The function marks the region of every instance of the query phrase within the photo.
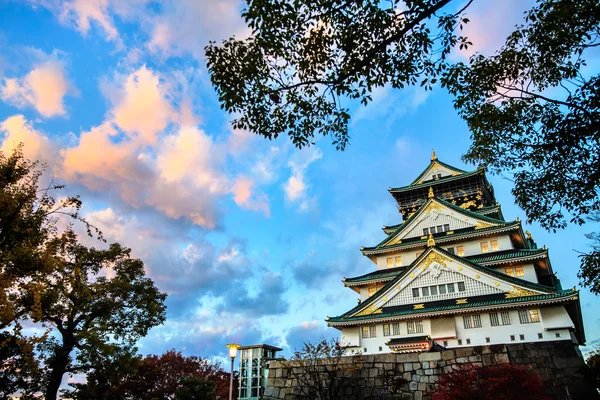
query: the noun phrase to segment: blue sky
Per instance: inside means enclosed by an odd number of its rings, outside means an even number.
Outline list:
[[[324,318],[340,314],[356,304],[357,294],[341,284],[341,279],[373,271],[376,266],[360,254],[359,248],[382,240],[381,226],[401,221],[387,187],[409,184],[429,162],[432,147],[440,159],[460,168],[473,169],[459,160],[469,145],[469,132],[452,107],[451,97],[438,87],[431,93],[412,88],[402,91],[378,89],[370,107],[352,110],[351,143],[345,152],[336,151],[324,137],[313,148],[297,151],[285,137],[270,141],[230,128],[229,117],[220,109],[209,81],[202,50],[209,40],[248,34],[238,14],[242,4],[235,0],[180,0],[162,4],[140,0],[132,2],[74,0],[67,2],[41,0],[0,3],[0,127],[3,152],[22,140],[27,156],[45,161],[53,178],[68,185],[69,194],[81,194],[87,218],[102,229],[108,239],[131,247],[161,290],[169,292],[167,322],[138,343],[142,353],[161,353],[173,347],[187,354],[218,358],[226,356],[225,344],[265,342],[283,347],[287,353],[305,341],[339,334],[325,325]],[[565,287],[577,286],[578,259],[575,250],[586,251],[585,234],[594,226],[574,227],[552,235],[535,225],[527,226],[540,246],[549,247],[552,263]],[[490,10],[488,1],[472,9],[470,32],[476,51],[490,52],[500,44],[509,26],[517,22],[525,5],[509,0]],[[599,341],[598,298],[582,289],[581,300],[589,345]],[[491,178],[506,218],[526,217],[514,204],[510,182],[495,175]],[[458,52],[452,56],[459,60],[466,55]]]

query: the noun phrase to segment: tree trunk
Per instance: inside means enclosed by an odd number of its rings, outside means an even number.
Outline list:
[[[75,345],[75,340],[73,334],[64,332],[63,335],[63,345],[57,349],[54,357],[50,364],[51,373],[45,395],[45,400],[56,400],[63,376],[70,360],[70,355]]]

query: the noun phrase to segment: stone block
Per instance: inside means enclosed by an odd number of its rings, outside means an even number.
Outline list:
[[[455,350],[456,356],[457,358],[461,357],[465,357],[472,356],[473,354],[473,349],[471,348],[459,348]]]
[[[402,393],[401,398],[401,400],[414,400],[414,397],[412,393]]]
[[[433,375],[433,370],[431,369],[425,369],[425,375]]]
[[[495,344],[493,345],[489,345],[488,349],[489,347],[490,352],[495,353],[503,353],[507,351],[506,346],[503,344]]]
[[[442,362],[441,361],[437,362],[439,361],[433,361],[429,362],[429,368],[434,368],[438,367],[438,363]]]
[[[417,375],[424,375],[424,370],[422,369],[420,369],[415,372]]]
[[[496,363],[509,363],[509,359],[508,354],[504,353],[497,353],[499,354],[494,354],[494,359]]]
[[[390,371],[394,370],[394,366],[395,367],[393,363],[385,363],[384,366],[384,371]]]
[[[469,356],[468,358],[470,362],[481,362],[482,360],[482,356],[480,355],[476,355],[472,356]]]
[[[413,371],[413,364],[408,362],[406,363],[404,363],[404,371]]]
[[[396,357],[397,362],[407,363],[408,362],[414,362],[419,361],[418,354],[416,353],[408,353],[404,354],[397,354]]]
[[[455,358],[455,354],[454,350],[444,350],[446,351],[442,351],[441,354],[443,360],[452,360]]]
[[[418,358],[420,362],[429,361],[438,361],[442,359],[441,354],[440,352],[426,352],[428,353],[423,353],[419,354]]]
[[[380,369],[376,368],[373,368],[369,369],[369,378],[373,378],[379,375],[379,373]]]
[[[417,370],[421,368],[421,364],[418,362],[413,362],[413,370]]]
[[[412,374],[410,372],[406,372],[402,374],[402,378],[406,381],[411,381]]]
[[[418,388],[418,383],[413,381],[412,380],[409,384],[409,390],[414,391],[416,391]]]
[[[493,355],[491,354],[483,354],[482,357],[482,361],[484,366],[490,366],[495,364]]]
[[[459,363],[467,363],[469,361],[468,358],[469,357],[458,357],[457,359],[456,357],[456,362]]]
[[[394,353],[390,353],[388,354],[384,354],[379,356],[378,360],[382,362],[388,363],[392,363],[396,362],[397,358],[397,355]]]
[[[425,391],[427,388],[427,384],[424,382],[420,383],[419,382],[418,389],[420,391]]]
[[[401,373],[404,372],[404,365],[402,364],[395,364],[395,370],[397,373]]]
[[[422,391],[416,391],[414,394],[414,400],[423,400],[423,395]]]
[[[422,363],[422,368],[429,368],[429,366],[430,362],[426,361]]]

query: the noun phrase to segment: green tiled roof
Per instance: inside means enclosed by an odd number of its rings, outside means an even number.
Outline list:
[[[450,235],[439,236],[439,237],[434,236],[435,240],[439,240],[449,238],[458,238],[475,233],[484,233],[493,231],[498,229],[505,228],[520,228],[520,222],[516,221],[512,221],[514,222],[505,223],[501,226],[494,226],[475,230],[471,230],[463,232],[457,232]],[[389,246],[384,246],[380,244],[375,247],[365,247],[361,249],[364,253],[365,251],[382,250],[386,250],[399,249],[408,245],[422,244],[426,243],[428,239],[421,239],[413,241],[400,243],[395,245]]]
[[[392,239],[397,234],[406,226],[420,215],[423,209],[432,201],[436,201],[445,206],[467,216],[480,220],[500,225],[509,225],[514,222],[508,222],[492,218],[463,208],[438,198],[433,198],[424,203],[422,206],[405,221],[396,228],[396,230],[374,247],[378,249],[386,247],[385,243]],[[478,231],[484,231],[482,229]]]
[[[431,160],[429,164],[410,185],[410,186],[414,186],[416,182],[418,182],[430,168],[434,163],[437,163],[451,170],[453,170],[462,174],[466,173],[466,171],[460,169],[443,162],[440,160],[436,158],[435,160]]]
[[[544,249],[515,249],[513,250],[508,250],[490,253],[480,254],[471,256],[463,257],[475,263],[482,263],[495,261],[499,261],[508,259],[528,257],[543,254],[548,251]]]
[[[365,315],[361,316],[349,317],[344,316],[344,315],[328,319],[327,322],[349,322],[365,320],[377,318],[377,319],[382,318],[399,316],[423,313],[436,312],[458,309],[464,308],[479,307],[534,301],[563,298],[578,293],[577,291],[570,289],[572,290],[561,290],[555,293],[550,293],[533,296],[508,298],[501,300],[496,300],[462,304],[456,304],[430,308],[407,310],[385,313]]]
[[[398,274],[395,278],[391,280],[375,294],[342,315],[345,316],[352,315],[365,307],[380,297],[381,294],[394,285],[406,274],[411,270],[413,266],[417,264],[425,257],[434,249],[450,258],[455,259],[456,261],[464,263],[479,271],[515,285],[543,292],[552,292],[556,289],[531,282],[515,277],[510,276],[481,265],[476,264],[469,260],[448,252],[440,247],[436,246],[430,248],[422,253],[418,258],[405,269]]]
[[[378,270],[361,276],[350,278],[345,278],[344,282],[347,283],[361,282],[375,280],[387,280],[396,276],[405,269],[407,268],[406,266],[400,267],[392,268],[385,270]]]
[[[465,172],[458,175],[443,177],[439,179],[428,181],[418,184],[412,184],[408,186],[394,188],[390,188],[388,191],[391,193],[396,193],[408,191],[418,188],[423,187],[437,185],[441,183],[449,182],[455,180],[461,179],[467,177],[473,176],[483,172],[483,171],[479,170],[469,172]]]

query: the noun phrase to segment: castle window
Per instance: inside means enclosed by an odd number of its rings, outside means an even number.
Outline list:
[[[470,338],[468,338],[467,337],[466,342],[467,345],[471,344],[471,342]]]
[[[487,337],[485,338],[486,342],[486,343],[490,343],[491,341],[489,337]]]
[[[515,267],[506,267],[505,269],[505,273],[510,276],[513,276],[520,277],[524,276],[524,270],[522,266],[519,266]]]
[[[440,284],[442,285],[438,285],[439,293],[440,294],[446,294],[446,285],[444,284]]]
[[[490,243],[492,251],[497,251],[499,250],[498,241],[496,240],[491,240]]]
[[[543,334],[542,333],[538,333],[538,337],[539,339],[543,339]]]
[[[459,346],[462,345],[462,340],[460,339],[458,339],[458,344]]]
[[[444,224],[444,232],[448,232],[450,229],[450,228],[449,224]]]
[[[434,296],[438,294],[438,290],[437,286],[431,286],[430,288],[430,292],[432,296]]]
[[[446,347],[448,347],[448,341],[446,340],[443,341],[443,346]]]
[[[515,341],[515,336],[514,335],[510,335],[510,339],[511,341]]]
[[[560,333],[556,333],[555,336],[556,338],[560,338],[561,336],[561,334]]]
[[[436,232],[436,227],[434,226],[433,225],[430,229],[430,233],[433,234],[437,233]]]
[[[373,295],[377,292],[377,287],[369,287],[368,289],[368,293],[369,297]]]
[[[457,255],[460,256],[464,256],[464,247],[462,246],[457,246],[456,251],[457,249]]]
[[[393,323],[392,325],[392,329],[393,335],[400,335],[400,323]]]
[[[429,234],[429,228],[423,228],[423,234],[424,236],[428,236]]]
[[[506,275],[510,276],[514,276],[514,271],[513,267],[506,267],[505,270]]]
[[[464,292],[466,290],[465,285],[465,283],[463,282],[457,282],[458,290],[460,292]]]
[[[453,293],[455,292],[455,288],[454,283],[448,283],[447,285],[447,289],[448,293]]]
[[[418,298],[419,296],[419,288],[413,288],[412,291],[413,298]]]
[[[524,271],[522,266],[518,266],[516,267],[515,268],[515,276],[520,277],[524,276]]]
[[[437,232],[440,233],[444,232],[444,228],[443,225],[439,225],[438,227],[437,225]]]
[[[469,315],[463,316],[463,320],[464,326],[465,329],[480,328],[482,327],[481,318],[480,314],[472,314],[474,315]]]
[[[376,325],[371,325],[370,327],[369,325],[370,337],[374,337],[378,336],[376,334]]]
[[[423,333],[423,324],[421,320],[418,320],[414,321],[408,321],[407,324],[407,330],[408,334]]]
[[[382,349],[382,346],[379,346],[379,350],[381,353]]]
[[[362,332],[362,337],[364,338],[368,338],[370,337],[369,332],[369,328],[368,326],[364,326],[361,328]],[[365,350],[366,352],[366,349]]]
[[[402,260],[401,256],[396,256],[395,259],[395,266],[397,267],[402,265]]]
[[[423,287],[422,289],[421,287],[422,293],[422,294],[425,298],[425,296],[429,296],[429,287]]]
[[[480,244],[481,248],[481,252],[483,253],[487,253],[489,251],[488,242],[481,242]]]
[[[449,247],[451,248],[447,248],[447,251],[452,254],[455,254],[455,250],[454,247]]]
[[[392,257],[388,258],[387,259],[387,267],[390,268],[394,266],[393,263],[394,261]]]
[[[532,309],[528,310],[519,310],[519,319],[521,324],[530,323],[536,323],[540,322],[539,313],[540,312],[536,309]]]
[[[500,315],[496,312],[494,312],[489,314],[490,318],[490,322],[491,326],[511,325],[510,324],[510,314],[507,312],[501,312]]]
[[[388,324],[384,324],[383,327],[383,335],[386,336],[390,336],[390,325]]]
[[[519,337],[520,335],[520,340],[525,340],[525,338],[524,334],[520,334]]]

